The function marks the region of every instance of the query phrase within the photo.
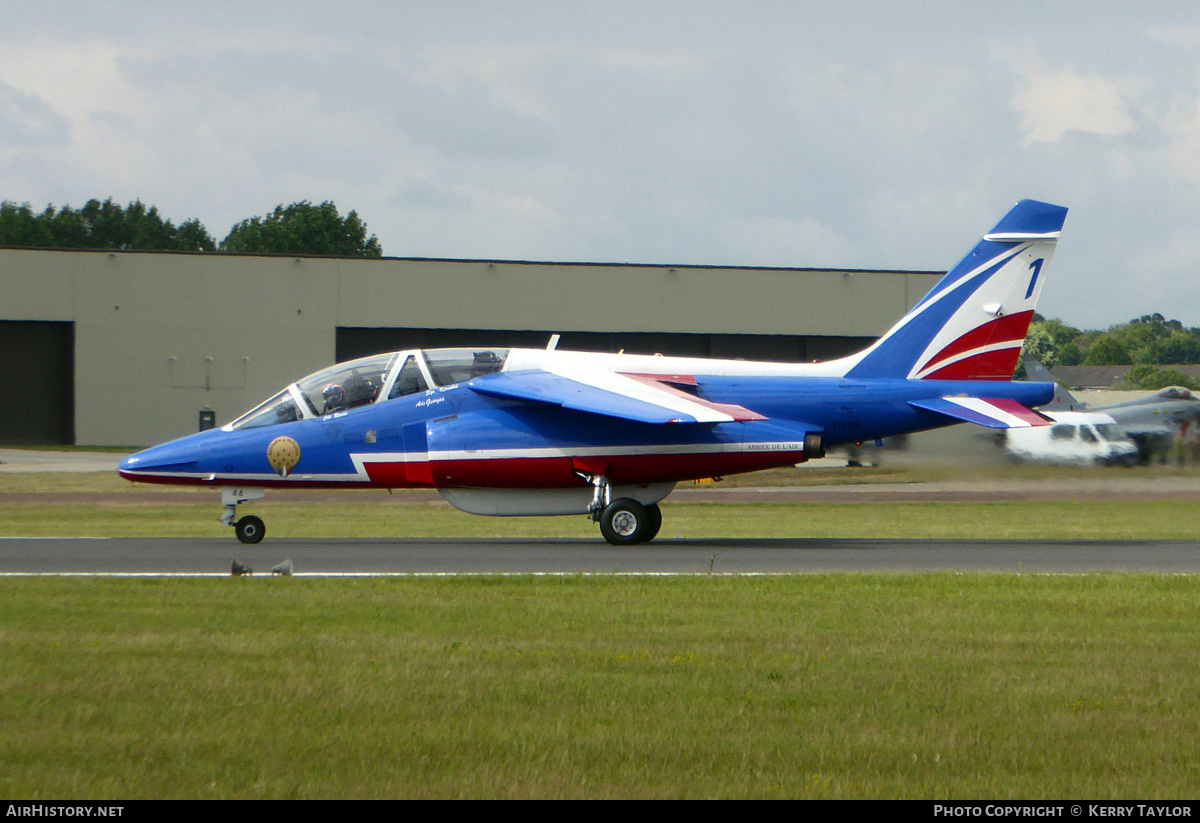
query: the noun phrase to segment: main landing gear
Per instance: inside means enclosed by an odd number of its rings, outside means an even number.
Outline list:
[[[591,475],[586,478],[594,487],[593,499],[589,507],[589,515],[593,521],[599,523],[601,532],[608,543],[617,546],[634,545],[652,540],[658,533],[662,524],[662,513],[657,503],[645,505],[632,498],[611,499],[612,489],[610,481],[604,476]]]
[[[261,518],[249,514],[235,521],[236,507],[242,503],[263,498],[265,494],[264,489],[222,488],[221,493],[224,512],[220,520],[223,524],[233,526],[237,537],[243,544],[255,544],[261,541],[265,535],[265,525]]]
[[[662,513],[657,503],[644,506],[637,501],[630,498],[621,498],[608,505],[601,513],[599,519],[601,533],[610,544],[620,546],[637,544],[651,540],[657,535],[662,523]]]
[[[613,487],[608,478],[601,475],[581,475],[594,488],[593,496],[587,511],[593,521],[599,524],[601,532],[606,541],[615,546],[630,546],[650,541],[659,533],[662,523],[662,514],[658,503],[643,503],[631,497],[613,498]],[[258,544],[265,535],[265,525],[262,519],[253,515],[236,518],[237,508],[242,503],[260,499],[265,496],[265,489],[227,487],[221,489],[221,500],[224,512],[220,520],[224,525],[232,526],[239,541],[245,544]],[[669,491],[669,487],[665,490],[659,487],[659,498]],[[553,512],[564,515],[568,511]]]

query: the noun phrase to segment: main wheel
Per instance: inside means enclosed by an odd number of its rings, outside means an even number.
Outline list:
[[[265,534],[265,525],[261,519],[252,515],[248,515],[236,521],[234,525],[236,534],[239,541],[245,544],[255,544],[260,542],[263,538]]]
[[[641,537],[641,542],[648,542],[654,539],[660,531],[662,523],[662,514],[659,505],[656,503],[645,506],[647,514],[647,525],[645,534]]]
[[[603,536],[610,544],[620,546],[637,544],[645,539],[651,519],[645,507],[634,499],[623,498],[615,501],[605,508],[600,518],[600,528]]]

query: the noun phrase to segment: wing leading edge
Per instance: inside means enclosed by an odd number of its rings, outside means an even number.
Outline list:
[[[695,385],[694,379],[685,376],[629,375],[607,372],[577,371],[558,373],[540,370],[502,372],[473,380],[467,385],[474,391],[481,394],[547,404],[569,409],[650,424],[692,423],[713,424],[767,419],[761,415],[737,405],[712,403],[669,385]]]

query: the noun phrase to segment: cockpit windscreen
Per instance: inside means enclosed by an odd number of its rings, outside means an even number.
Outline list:
[[[429,390],[430,386],[418,362],[422,358],[434,387],[445,387],[502,370],[509,349],[434,349],[421,352],[394,352],[375,355],[335,365],[304,378],[229,424],[228,429],[247,429],[320,417],[391,399]],[[381,396],[399,356],[404,357],[386,397]]]

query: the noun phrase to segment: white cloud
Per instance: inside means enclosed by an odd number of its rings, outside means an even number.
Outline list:
[[[1200,48],[1200,25],[1181,25],[1179,26],[1147,26],[1144,30],[1146,36],[1150,39],[1179,48],[1192,49]]]
[[[1045,296],[1047,309],[1078,325],[1122,322],[1135,288],[1150,312],[1184,301],[1174,316],[1200,326],[1191,235],[1200,220],[1200,30],[1191,4],[1119,5],[1081,14],[1081,4],[1011,1],[1004,16],[985,6],[935,0],[922,4],[635,2],[389,3],[205,2],[182,14],[172,7],[116,2],[99,5],[64,2],[13,6],[0,39],[0,199],[76,205],[91,197],[140,198],[176,221],[198,216],[218,238],[239,220],[303,198],[357,210],[388,254],[677,263],[937,269],[950,265],[1017,199],[1034,196],[1073,207]]]
[[[41,145],[60,145],[69,138],[69,127],[65,120],[42,99],[34,95],[23,93],[0,81],[0,147],[29,147]]]
[[[1134,130],[1136,124],[1129,112],[1128,97],[1141,85],[1139,81],[1128,78],[1113,78],[1093,74],[1083,75],[1072,67],[1050,68],[1032,43],[1026,42],[1018,46],[995,45],[991,51],[1021,78],[1010,103],[1021,115],[1021,124],[1026,146],[1039,142],[1056,143],[1074,131],[1110,137],[1125,135]]]

